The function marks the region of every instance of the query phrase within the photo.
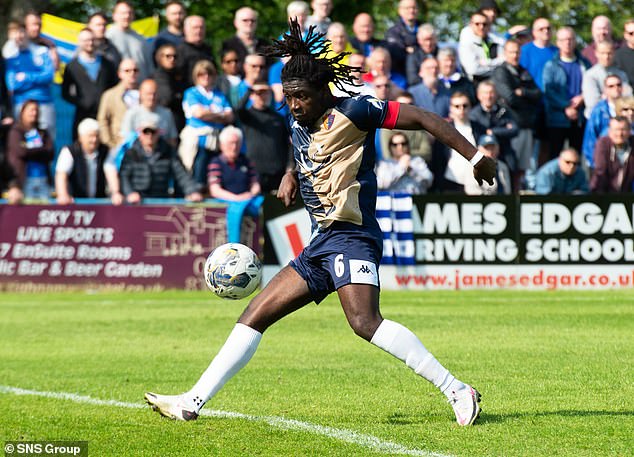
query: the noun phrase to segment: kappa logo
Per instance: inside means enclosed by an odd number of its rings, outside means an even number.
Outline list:
[[[349,263],[350,267],[350,275],[352,283],[365,284],[370,284],[378,286],[379,282],[377,267],[378,266],[368,260],[350,259]]]

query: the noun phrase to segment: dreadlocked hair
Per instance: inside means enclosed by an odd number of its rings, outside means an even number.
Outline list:
[[[290,57],[289,61],[284,65],[281,75],[282,81],[288,81],[296,79],[305,80],[314,87],[321,88],[331,83],[340,90],[352,96],[358,94],[350,89],[350,86],[361,87],[350,73],[354,71],[363,72],[362,68],[349,66],[340,62],[351,53],[343,52],[331,57],[327,57],[329,50],[330,40],[324,39],[325,34],[316,32],[316,26],[310,26],[306,38],[302,38],[302,33],[297,19],[289,19],[289,32],[283,34],[282,39],[273,41],[264,51],[264,56],[281,58]]]

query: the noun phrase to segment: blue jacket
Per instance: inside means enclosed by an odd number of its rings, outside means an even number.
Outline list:
[[[596,142],[600,136],[604,136],[604,130],[608,127],[611,116],[608,101],[603,99],[597,103],[593,109],[586,125],[583,139],[582,150],[584,156],[590,168],[594,167],[594,160],[593,156]]]
[[[559,53],[556,53],[550,61],[546,63],[543,72],[543,81],[546,119],[546,126],[551,127],[567,128],[571,126],[570,121],[565,114],[565,109],[570,103],[570,98],[568,94],[568,85],[567,76],[561,64]],[[582,74],[590,67],[590,63],[584,58],[580,54],[576,53],[577,60],[581,66]],[[581,119],[583,116],[583,112],[581,109],[579,113]]]
[[[14,105],[19,105],[30,99],[35,100],[40,103],[53,103],[51,91],[55,70],[49,54],[49,49],[44,46],[36,45],[31,43],[24,50],[17,50],[11,55],[6,57],[6,81],[8,91],[12,93],[12,98]]]
[[[549,161],[539,168],[536,175],[536,181],[535,192],[540,195],[551,194],[561,194],[584,193],[589,193],[589,188],[588,181],[585,173],[582,167],[577,166],[575,173],[571,176],[567,176],[562,173],[559,167],[558,157]]]

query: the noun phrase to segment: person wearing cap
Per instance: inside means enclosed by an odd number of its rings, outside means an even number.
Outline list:
[[[484,181],[481,185],[470,175],[466,173],[464,181],[464,192],[468,195],[508,195],[512,193],[512,178],[510,170],[507,164],[503,161],[499,160],[500,150],[500,146],[498,141],[494,135],[484,134],[478,140],[478,146],[485,156],[489,157],[496,161],[497,165],[496,172],[496,178],[492,186]]]
[[[565,148],[560,153],[558,157],[549,161],[543,165],[537,170],[535,192],[540,195],[551,194],[584,194],[589,192],[589,183],[585,172],[580,165],[580,154],[573,148]]]
[[[147,117],[139,124],[138,129],[139,136],[123,157],[119,173],[121,182],[121,191],[125,196],[126,201],[131,204],[140,203],[143,198],[164,198],[180,196],[184,194],[186,200],[197,202],[202,200],[199,185],[188,173],[172,147],[161,136],[156,118]]]
[[[55,170],[55,185],[57,204],[64,205],[74,203],[76,198],[106,198],[106,184],[109,188],[111,200],[114,205],[120,205],[123,201],[123,197],[119,190],[119,184],[117,175],[106,175],[105,166],[108,154],[108,147],[99,141],[99,124],[94,118],[86,118],[79,123],[77,130],[78,139],[72,144],[62,148],[57,159]]]

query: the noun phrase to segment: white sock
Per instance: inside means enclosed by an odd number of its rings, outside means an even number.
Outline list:
[[[262,337],[261,333],[241,323],[237,323],[225,343],[193,388],[184,395],[185,401],[195,407],[196,412],[200,411],[204,404],[220,390],[228,380],[247,364],[255,352]]]
[[[384,319],[377,329],[370,342],[402,361],[417,374],[428,380],[438,388],[448,397],[452,392],[463,388],[464,384],[455,378],[447,369],[443,367],[412,332],[404,326],[396,322]]]

